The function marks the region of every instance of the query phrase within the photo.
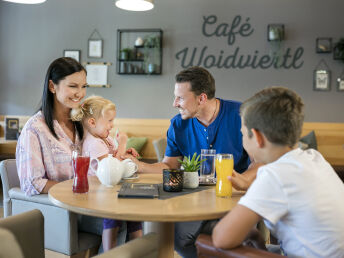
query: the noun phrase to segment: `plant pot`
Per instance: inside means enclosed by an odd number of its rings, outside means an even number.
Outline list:
[[[197,188],[199,185],[199,178],[198,171],[194,171],[196,172],[184,172],[184,178],[183,187],[186,188]]]

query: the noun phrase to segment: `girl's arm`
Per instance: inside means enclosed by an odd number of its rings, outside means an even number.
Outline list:
[[[116,139],[118,143],[118,146],[117,151],[115,157],[119,159],[126,153],[126,148],[128,137],[125,133],[120,132],[116,135]]]

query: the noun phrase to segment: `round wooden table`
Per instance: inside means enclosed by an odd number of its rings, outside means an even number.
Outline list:
[[[215,187],[201,191],[192,193],[163,200],[157,199],[132,199],[116,198],[121,185],[110,188],[101,184],[96,176],[88,178],[89,182],[89,192],[86,194],[73,194],[72,187],[73,180],[68,180],[54,185],[49,191],[49,198],[55,205],[77,213],[99,217],[133,221],[149,221],[158,223],[156,227],[159,235],[160,233],[159,257],[173,257],[174,251],[174,222],[203,220],[216,219],[222,217],[236,205],[243,193],[233,190],[233,194],[232,198],[220,198],[215,196]],[[162,174],[139,174],[139,178],[130,181],[134,183],[152,183],[157,184],[162,183]]]

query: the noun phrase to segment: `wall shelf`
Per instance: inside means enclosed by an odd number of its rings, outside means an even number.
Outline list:
[[[162,72],[162,43],[163,31],[160,29],[117,29],[117,73],[123,75],[146,75],[150,74],[155,75],[160,75]]]

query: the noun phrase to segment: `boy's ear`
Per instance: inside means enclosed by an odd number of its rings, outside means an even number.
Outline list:
[[[94,118],[90,118],[87,120],[87,124],[92,128],[95,128],[96,126],[96,120]]]
[[[258,147],[260,148],[264,147],[265,143],[265,140],[263,135],[259,130],[255,129],[252,128],[251,131]]]

